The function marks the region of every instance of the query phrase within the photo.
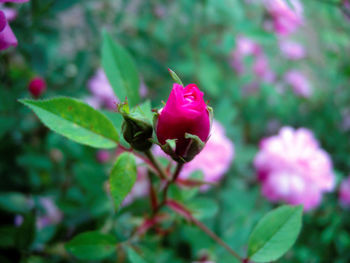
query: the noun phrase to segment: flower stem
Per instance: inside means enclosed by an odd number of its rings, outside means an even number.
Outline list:
[[[242,258],[226,243],[218,236],[201,222],[193,216],[191,211],[181,204],[173,200],[169,200],[166,204],[175,212],[182,216],[190,222],[194,224],[210,237],[217,243],[227,250],[228,252],[240,261],[240,262],[245,263],[247,262],[247,260]]]
[[[162,200],[153,212],[154,215],[166,204],[167,200],[168,188],[169,190],[170,185],[174,183],[178,177],[184,164],[182,163],[178,163],[175,171],[171,179],[167,181],[163,189],[163,196]]]
[[[175,171],[171,180],[172,183],[176,181],[178,177],[179,176],[184,164],[185,163],[177,163],[177,166]]]
[[[192,222],[204,232],[210,237],[217,243],[227,250],[227,251],[241,262],[245,262],[234,250],[219,237],[202,223],[198,220],[196,218],[192,217]]]
[[[163,168],[156,159],[153,154],[150,150],[148,150],[144,152],[153,166],[157,171],[162,179],[167,180],[168,177],[164,169]]]
[[[184,164],[182,163],[177,163],[177,166],[175,171],[170,181],[168,181],[164,188],[163,192],[163,196],[162,205],[164,205],[166,203],[167,199],[167,194],[169,186],[174,183],[177,179],[182,169]]]

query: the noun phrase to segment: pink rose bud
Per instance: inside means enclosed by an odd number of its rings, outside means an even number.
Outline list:
[[[40,97],[45,91],[46,89],[46,83],[44,79],[40,77],[34,77],[29,84],[29,91],[32,95],[32,96],[36,98]]]
[[[164,108],[160,111],[156,125],[156,134],[160,144],[165,145],[167,140],[172,139],[176,139],[176,146],[175,153],[179,156],[183,157],[187,156],[189,147],[192,140],[188,138],[188,134],[197,136],[202,142],[206,142],[208,138],[210,130],[210,116],[208,108],[203,98],[204,93],[199,90],[195,84],[190,84],[184,87],[174,82],[172,91]]]

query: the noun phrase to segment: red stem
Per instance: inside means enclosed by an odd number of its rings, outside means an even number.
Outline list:
[[[201,222],[195,218],[189,210],[181,204],[175,201],[171,200],[170,199],[167,203],[167,204],[171,209],[177,213],[193,223],[198,227],[205,233],[210,237],[217,243],[227,250],[227,251],[241,262],[243,263],[247,263],[246,259],[242,259],[233,249],[218,236]]]

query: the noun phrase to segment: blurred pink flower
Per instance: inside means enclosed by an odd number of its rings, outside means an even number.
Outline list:
[[[57,223],[61,222],[63,216],[62,212],[58,209],[56,205],[52,199],[48,197],[40,197],[39,200],[40,207],[43,209],[39,210],[38,215],[36,218],[36,225],[38,229],[41,229],[47,226],[52,225],[59,224]],[[23,222],[23,216],[21,215],[16,215],[14,224],[19,227]],[[31,204],[30,207],[34,207],[34,204]]]
[[[8,23],[5,13],[1,10],[0,11],[0,50],[4,50],[10,47],[11,46],[17,46],[17,40]]]
[[[97,109],[103,107],[112,110],[116,109],[116,104],[119,100],[114,93],[112,86],[111,86],[105,73],[102,68],[99,68],[94,75],[90,79],[88,82],[88,88],[91,93],[91,96],[85,97],[85,101],[91,106]],[[140,88],[139,92],[141,97],[147,96],[148,91],[147,87],[143,81],[141,80],[140,84]]]
[[[343,109],[341,113],[342,117],[342,123],[341,121],[340,126],[341,130],[345,131],[349,131],[350,129],[350,108],[347,108]]]
[[[300,204],[304,205],[304,210],[307,211],[318,206],[321,201],[323,193],[334,190],[335,178],[332,168],[332,163],[329,155],[324,150],[320,148],[317,141],[310,130],[304,128],[294,129],[290,127],[283,127],[280,131],[278,135],[263,139],[260,144],[260,150],[256,156],[254,161],[254,165],[257,171],[257,175],[262,184],[262,194],[268,199],[273,202],[282,201],[292,205],[296,205]]]
[[[155,15],[159,18],[164,18],[167,12],[166,7],[162,5],[158,4],[154,7],[153,11]]]
[[[148,89],[143,79],[141,79],[139,92],[141,97],[141,98],[145,98],[148,94]]]
[[[2,5],[4,4],[0,4],[0,10],[3,11],[6,17],[7,21],[13,21],[17,16],[17,11],[15,9],[11,8],[9,8]]]
[[[17,46],[18,43],[16,38],[8,22],[13,20],[17,16],[17,12],[14,9],[3,7],[2,3],[10,2],[17,3],[22,3],[30,1],[28,0],[0,0],[0,50],[4,50],[12,46]]]
[[[109,161],[111,157],[111,155],[109,151],[107,150],[98,150],[96,154],[96,158],[99,163],[105,163]]]
[[[181,173],[179,177],[183,179],[189,178],[192,173],[197,170],[203,172],[204,176],[203,180],[207,182],[218,183],[230,167],[231,163],[234,158],[234,144],[226,137],[224,128],[218,121],[214,120],[212,126],[211,134],[203,150],[190,162],[185,164]]]
[[[268,12],[271,16],[273,20],[273,26],[276,34],[281,35],[288,35],[296,31],[296,30],[303,22],[303,8],[301,2],[298,0],[289,0],[288,3],[284,0],[265,0],[264,3],[266,8]]]
[[[251,39],[241,35],[237,37],[236,42],[236,47],[232,53],[231,54],[231,59],[230,61],[231,67],[235,69],[235,70],[238,74],[242,74],[244,70],[243,60],[245,56],[255,55],[255,56],[260,54],[261,52],[261,47]]]
[[[119,100],[118,99],[115,95],[113,90],[104,72],[100,67],[96,72],[94,76],[88,81],[88,88],[92,94],[93,98],[89,98],[88,97],[87,102],[94,102],[91,106],[96,107],[94,106],[99,106],[98,108],[102,106],[107,108],[110,109],[114,109],[116,108],[116,104]]]
[[[240,56],[257,55],[258,55],[261,53],[261,49],[260,45],[255,42],[251,39],[247,37],[241,35],[237,37],[236,42],[236,46],[235,53]]]
[[[54,202],[51,198],[46,197],[42,197],[41,199],[40,197],[40,203],[44,210],[44,211],[43,215],[42,215],[37,218],[37,222],[38,228],[42,228],[49,225],[57,224],[61,221],[63,216],[61,211],[59,210]]]
[[[285,74],[284,78],[285,82],[291,86],[295,94],[307,98],[311,96],[312,94],[312,89],[310,83],[306,77],[305,78],[304,74],[299,71],[295,70],[290,70]]]
[[[280,45],[280,49],[283,55],[287,58],[291,60],[298,60],[303,58],[306,56],[306,52],[303,46],[303,45],[293,41],[282,40],[279,44]]]
[[[345,206],[350,207],[350,176],[347,177],[347,178],[343,180],[340,186],[339,195],[340,203]]]
[[[88,96],[83,99],[87,104],[96,109],[98,109],[102,107],[103,106],[101,100],[98,98],[94,96]]]
[[[342,6],[341,5],[341,9],[343,13],[343,14],[348,21],[350,21],[350,1],[348,0],[343,0],[341,4]]]
[[[269,83],[273,82],[275,78],[275,74],[274,73],[271,69],[267,58],[264,54],[260,54],[262,55],[258,55],[255,60],[253,66],[253,70],[258,79],[262,80],[268,83]]]

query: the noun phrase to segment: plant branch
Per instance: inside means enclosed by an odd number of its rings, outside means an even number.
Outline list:
[[[166,202],[168,189],[170,185],[174,183],[177,179],[180,173],[183,166],[183,163],[178,163],[175,171],[170,181],[168,181],[164,188],[163,193],[163,199],[162,203],[164,204]]]
[[[166,203],[169,208],[170,208],[177,213],[194,224],[210,237],[217,243],[227,250],[227,251],[241,262],[243,263],[247,262],[247,260],[242,258],[226,243],[218,236],[201,222],[195,218],[189,210],[181,204],[175,201],[171,200],[170,200]]]
[[[246,261],[240,257],[232,248],[219,237],[202,223],[198,220],[196,218],[192,217],[191,220],[194,224],[210,237],[217,243],[227,250],[228,252],[236,258],[243,263]]]
[[[167,181],[167,182],[163,190],[163,197],[162,201],[156,209],[155,212],[159,211],[161,207],[162,207],[166,204],[167,200],[168,188],[169,190],[170,185],[174,183],[178,177],[182,169],[184,164],[182,163],[177,163],[177,166],[175,171],[171,179],[172,180]]]
[[[148,159],[152,165],[156,170],[159,174],[159,175],[162,179],[167,180],[168,177],[167,174],[163,168],[156,159],[150,150],[148,150],[144,152]]]
[[[131,148],[127,148],[123,146],[120,143],[118,147],[118,148],[123,151],[128,152],[130,152],[134,154],[134,155],[142,160],[152,168],[155,169],[154,165],[151,163],[149,159],[148,159],[143,155],[135,151]]]

